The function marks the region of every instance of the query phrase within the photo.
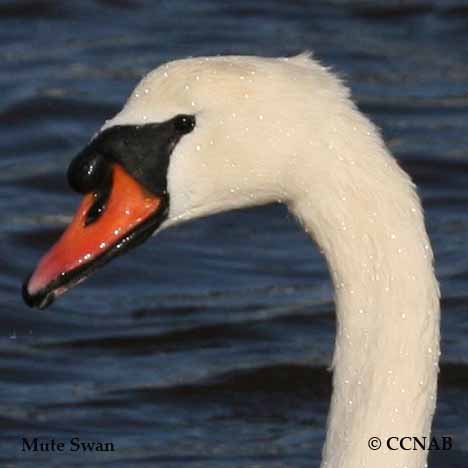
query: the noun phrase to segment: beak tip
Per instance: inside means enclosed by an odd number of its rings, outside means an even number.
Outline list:
[[[29,282],[32,275],[30,274],[25,280],[22,285],[22,297],[24,301],[29,307],[33,307],[34,306],[34,302],[32,296],[29,294],[28,287]]]
[[[53,303],[55,297],[54,293],[42,291],[36,292],[38,293],[31,294],[28,287],[32,274],[27,277],[22,286],[22,296],[24,301],[29,307],[34,308],[44,309]]]

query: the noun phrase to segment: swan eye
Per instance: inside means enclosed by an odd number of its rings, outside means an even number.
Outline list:
[[[196,123],[195,118],[193,115],[179,115],[175,117],[174,124],[176,131],[182,134],[186,134],[191,132],[194,128]]]

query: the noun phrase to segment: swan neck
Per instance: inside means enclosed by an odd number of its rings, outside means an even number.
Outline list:
[[[393,467],[420,468],[425,467],[427,451],[391,451],[384,445],[390,437],[428,437],[435,406],[439,351],[439,292],[432,265],[432,252],[426,232],[419,200],[409,179],[393,162],[382,161],[382,171],[387,171],[386,187],[374,185],[374,177],[366,177],[365,170],[355,166],[348,167],[346,179],[336,184],[332,176],[327,182],[329,191],[311,190],[307,184],[307,173],[295,186],[304,187],[290,206],[305,228],[319,245],[327,260],[335,290],[336,318],[336,338],[333,362],[333,391],[322,467],[331,468]],[[383,441],[381,450],[369,450],[368,442],[371,437],[378,437]]]

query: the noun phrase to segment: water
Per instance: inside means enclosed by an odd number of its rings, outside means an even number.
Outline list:
[[[70,2],[49,0],[13,1],[0,2],[0,155],[0,219],[1,223],[0,336],[0,465],[7,467],[105,467],[318,467],[330,392],[330,377],[328,372],[334,337],[334,310],[331,285],[324,261],[284,208],[273,206],[220,215],[168,231],[120,259],[43,312],[28,309],[20,299],[20,282],[56,237],[79,200],[67,187],[64,176],[68,163],[105,119],[114,115],[142,74],[168,59],[192,55],[229,54],[289,55],[308,49],[346,78],[360,107],[382,127],[388,145],[420,186],[443,293],[443,348],[440,392],[434,434],[453,436],[454,450],[433,455],[432,468],[466,466],[468,455],[468,290],[468,190],[466,182],[468,173],[468,2],[460,1],[359,2],[355,1],[174,1],[110,0]],[[73,437],[114,443],[113,453],[49,454],[21,453],[22,436],[67,440]]]

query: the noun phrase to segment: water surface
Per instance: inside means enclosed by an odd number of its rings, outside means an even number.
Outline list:
[[[142,75],[168,59],[195,55],[228,54],[291,55],[308,48],[347,80],[361,109],[380,125],[391,149],[418,184],[426,211],[442,289],[443,345],[441,382],[434,434],[453,436],[454,450],[432,457],[431,468],[468,466],[468,291],[468,91],[468,2],[460,1],[363,2],[359,1],[145,1],[141,0],[11,1],[0,2],[0,242],[0,371],[0,465],[7,467],[217,467],[318,467],[330,394],[329,367],[335,334],[333,293],[324,261],[284,207],[270,206],[220,215],[168,231],[115,262],[45,311],[29,310],[20,299],[20,284],[42,253],[56,239],[79,200],[66,186],[65,171],[69,161],[108,117],[116,113]],[[108,454],[22,454],[20,438],[24,436],[67,440],[73,437],[114,443],[116,451]]]

